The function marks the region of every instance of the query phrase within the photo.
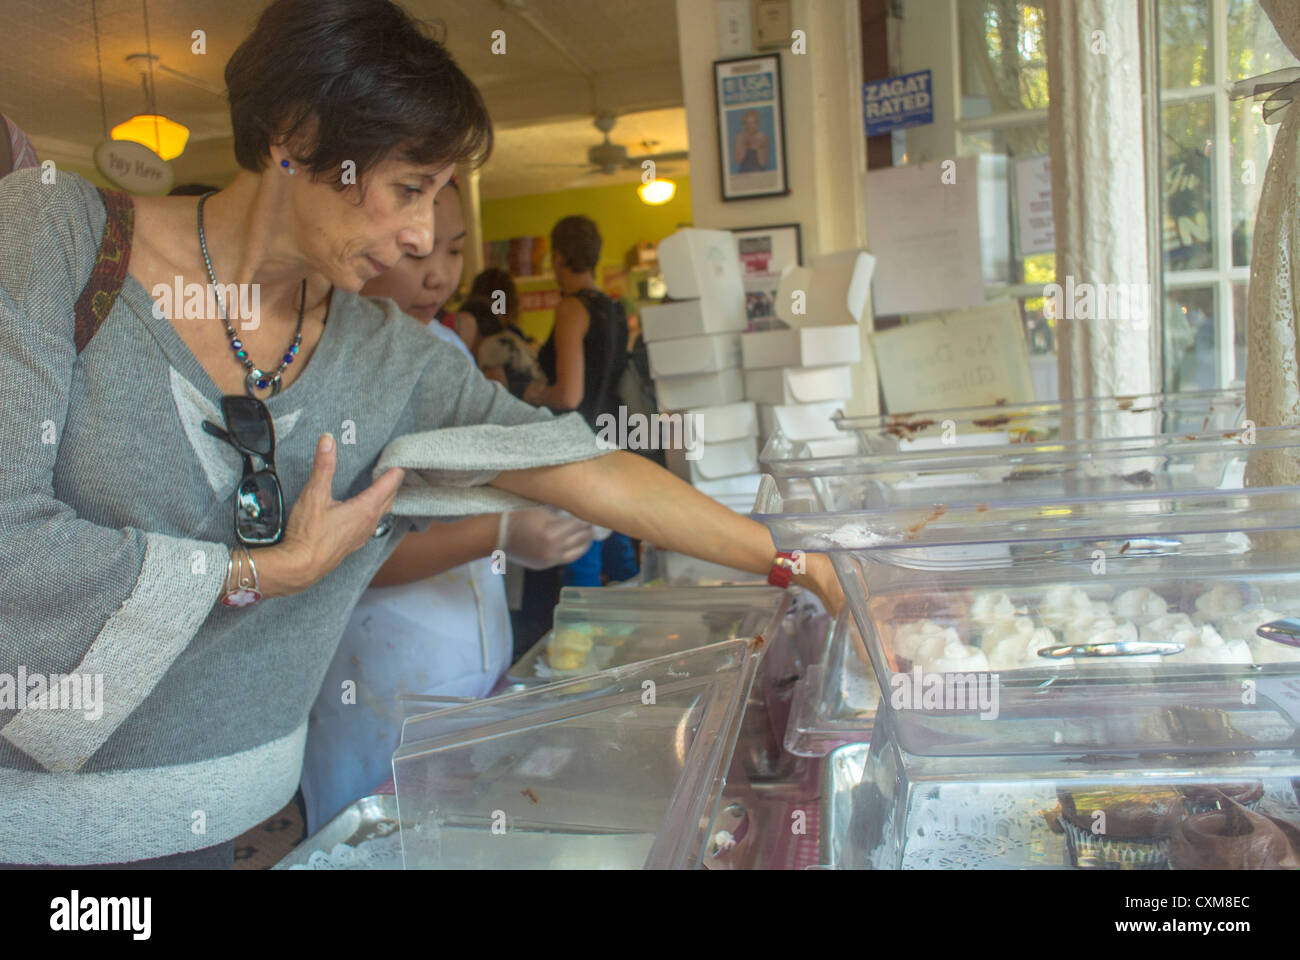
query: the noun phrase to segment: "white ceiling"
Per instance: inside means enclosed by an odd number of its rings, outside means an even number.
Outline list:
[[[620,114],[610,139],[627,146],[631,155],[684,150],[687,146],[678,59],[674,0],[403,0],[403,6],[419,18],[440,21],[449,48],[482,90],[497,127],[498,147],[482,174],[483,196],[492,197],[636,181],[640,170],[632,169],[610,176],[588,172],[586,149],[602,139],[590,122],[599,109]],[[97,1],[105,109],[101,111],[91,0],[4,0],[5,51],[0,60],[0,108],[31,134],[42,156],[90,166],[92,149],[104,136],[104,112],[109,127],[143,109],[140,75],[124,58],[146,49],[142,0]],[[217,11],[208,0],[147,0],[151,45],[161,64],[197,78],[199,86],[156,70],[155,83],[159,110],[191,128],[191,145],[174,163],[178,180],[226,181],[236,170],[230,149],[228,112],[221,91],[226,59],[251,28],[267,0],[224,0]],[[191,53],[193,30],[206,31],[207,54]],[[506,55],[491,53],[492,31],[506,31]],[[685,161],[661,165],[660,176],[685,173]]]

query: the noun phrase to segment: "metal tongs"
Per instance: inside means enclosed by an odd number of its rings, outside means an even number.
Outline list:
[[[1256,633],[1261,638],[1278,642],[1289,646],[1300,647],[1300,618],[1289,617],[1262,624],[1257,628]]]
[[[1184,650],[1184,644],[1173,641],[1110,641],[1108,642],[1058,645],[1039,649],[1038,655],[1045,658],[1060,659],[1075,657],[1087,657],[1091,658],[1178,654]],[[1296,624],[1300,628],[1300,620]]]

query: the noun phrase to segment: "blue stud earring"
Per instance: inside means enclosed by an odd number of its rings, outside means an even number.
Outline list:
[[[287,158],[281,160],[281,166],[291,175],[296,174],[296,169],[290,166],[290,162]]]

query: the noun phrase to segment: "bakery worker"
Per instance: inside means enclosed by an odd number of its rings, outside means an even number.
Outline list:
[[[535,570],[565,563],[582,555],[592,540],[593,526],[547,507],[434,524],[427,532],[406,535],[358,602],[311,711],[301,785],[309,831],[314,834],[347,805],[372,792],[391,776],[391,759],[400,737],[402,717],[398,696],[403,693],[482,698],[490,693],[512,661],[513,644],[502,563],[494,565],[490,555],[500,547],[507,562]],[[426,257],[404,256],[399,264],[362,286],[363,295],[391,298],[406,313],[425,323],[430,333],[470,353],[460,337],[436,318],[460,282],[466,234],[458,189],[453,178],[436,196],[434,250]]]

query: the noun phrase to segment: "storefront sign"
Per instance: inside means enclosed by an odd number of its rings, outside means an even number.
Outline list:
[[[1050,158],[1044,155],[1017,159],[1015,164],[1016,200],[1019,251],[1022,256],[1051,252],[1055,247]]]
[[[110,140],[102,143],[95,149],[94,156],[96,166],[100,173],[118,187],[131,193],[143,195],[159,195],[167,193],[174,183],[174,174],[170,165],[147,147],[132,141],[120,141]]]
[[[863,100],[866,135],[870,137],[912,127],[934,123],[931,70],[925,70],[879,81],[863,84]]]

